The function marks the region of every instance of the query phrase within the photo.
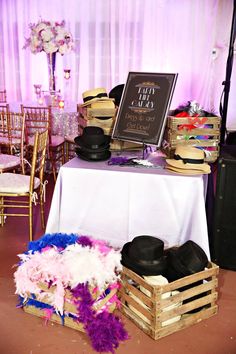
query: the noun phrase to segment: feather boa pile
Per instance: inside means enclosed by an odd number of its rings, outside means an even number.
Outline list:
[[[93,289],[97,290],[101,293],[118,286],[119,272],[121,270],[120,253],[111,247],[104,241],[92,239],[91,237],[68,234],[46,234],[36,241],[29,243],[28,251],[23,254],[18,255],[20,259],[19,265],[14,275],[16,289],[15,293],[19,295],[22,306],[32,299],[32,294],[36,295],[39,302],[44,300],[44,296],[46,296],[56,313],[63,317],[65,293],[67,288],[77,297],[76,304],[79,314],[79,321],[84,324],[84,327],[90,337],[94,349],[101,352],[106,351],[114,352],[114,348],[118,346],[118,341],[127,339],[127,334],[118,318],[107,312],[106,307],[97,313],[92,307],[94,301],[90,293],[89,289]],[[94,331],[90,329],[96,325],[100,324],[101,328],[97,333],[102,333],[107,332],[107,323],[113,334],[99,339],[100,334],[94,336]],[[49,287],[53,287],[53,292],[42,291],[40,284],[44,283]],[[118,301],[117,297],[113,296],[111,301]],[[88,317],[83,317],[86,312]],[[80,289],[84,289],[82,293]]]

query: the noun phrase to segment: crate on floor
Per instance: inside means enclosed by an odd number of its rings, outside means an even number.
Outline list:
[[[218,309],[217,301],[217,276],[219,271],[219,267],[209,261],[208,267],[202,271],[161,286],[154,286],[147,283],[143,278],[132,271],[124,267],[121,275],[122,286],[118,293],[121,303],[121,311],[149,336],[156,340],[165,336],[183,329],[210,317],[216,314]]]
[[[167,123],[164,135],[162,147],[162,151],[166,154],[168,158],[173,158],[175,150],[177,144],[187,144],[193,146],[200,147],[205,150],[206,154],[205,162],[215,162],[219,155],[220,131],[221,121],[221,117],[182,117],[168,116]]]
[[[77,299],[76,299],[68,288],[65,292],[63,314],[59,315],[53,306],[52,296],[53,296],[55,291],[55,287],[49,288],[47,284],[41,283],[40,282],[39,286],[42,290],[40,295],[31,294],[23,306],[23,310],[27,313],[40,317],[44,319],[47,319],[48,308],[52,312],[48,318],[49,321],[69,327],[79,331],[85,332],[83,324],[80,323],[78,319],[79,317],[79,313],[76,304]],[[94,292],[92,291],[94,301],[93,308],[96,312],[98,312],[106,307],[107,311],[112,312],[116,309],[116,302],[110,301],[116,294],[118,289],[114,288],[109,292],[101,294],[97,290]]]

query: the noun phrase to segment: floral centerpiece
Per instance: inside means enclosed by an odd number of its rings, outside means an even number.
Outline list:
[[[68,52],[73,48],[73,39],[71,33],[65,29],[65,21],[58,22],[51,21],[41,20],[36,23],[30,23],[29,27],[31,31],[30,36],[26,39],[25,44],[23,48],[25,49],[29,47],[32,53],[36,54],[43,51],[48,55],[49,66],[50,82],[50,90],[55,90],[55,79],[54,75],[55,65],[55,58],[57,51],[62,55]]]

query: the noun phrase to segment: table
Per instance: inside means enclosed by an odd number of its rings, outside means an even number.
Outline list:
[[[116,246],[120,246],[139,235],[153,235],[165,241],[165,247],[180,245],[190,239],[199,244],[210,258],[207,225],[205,207],[205,197],[207,181],[207,176],[186,176],[175,174],[166,170],[161,167],[157,168],[109,166],[106,162],[87,162],[76,157],[60,168],[53,196],[46,229],[46,233],[78,233],[82,235],[89,235],[99,239],[104,239]],[[163,159],[152,154],[149,160],[163,167]]]

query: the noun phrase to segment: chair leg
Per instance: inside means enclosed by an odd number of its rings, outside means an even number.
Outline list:
[[[51,148],[49,148],[49,157],[52,168],[52,169],[54,180],[55,183],[57,178],[56,174],[56,170],[55,159],[53,157],[53,152]]]
[[[0,200],[0,210],[1,214],[4,214],[4,210],[3,206],[4,202],[4,197],[1,197]],[[0,221],[2,228],[4,225],[4,215],[1,215],[0,217]]]
[[[40,194],[40,207],[41,221],[41,225],[43,230],[45,230],[45,220],[44,205],[44,199],[43,199],[44,197],[42,191]]]
[[[65,144],[65,152],[66,162],[70,161],[69,160],[69,142],[66,141]]]
[[[31,197],[29,199],[29,237],[30,241],[33,241],[33,209]]]
[[[64,143],[61,148],[62,150],[61,154],[62,158],[62,165],[65,164],[65,150]]]

